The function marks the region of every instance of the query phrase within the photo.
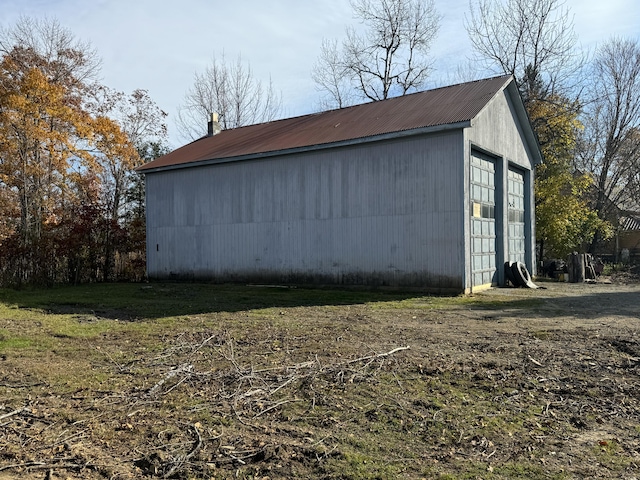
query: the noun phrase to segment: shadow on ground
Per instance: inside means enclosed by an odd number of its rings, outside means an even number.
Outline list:
[[[0,290],[0,302],[28,309],[40,309],[53,314],[92,315],[99,318],[126,320],[224,312],[234,312],[259,309],[313,306],[332,306],[401,301],[425,295],[420,293],[383,290],[303,288],[284,286],[263,286],[169,283],[152,283],[148,284],[99,284],[45,289],[15,290]]]
[[[560,317],[569,316],[587,319],[592,319],[616,316],[622,316],[640,319],[640,283],[630,284],[611,284],[599,283],[593,284],[539,283],[545,288],[536,290],[507,288],[497,288],[483,293],[489,297],[500,297],[513,298],[514,303],[528,299],[538,301],[530,304],[530,315],[540,317]],[[505,308],[510,308],[511,302],[505,302]]]
[[[159,318],[164,317],[291,307],[359,305],[391,301],[387,308],[394,308],[394,302],[403,302],[402,309],[452,310],[458,309],[491,311],[491,317],[528,316],[552,318],[571,316],[591,319],[619,315],[640,319],[640,284],[622,285],[585,285],[551,283],[538,290],[507,288],[494,288],[471,297],[460,296],[456,297],[431,296],[415,291],[407,292],[345,288],[308,288],[177,283],[154,283],[150,284],[101,284],[16,291],[12,290],[0,290],[0,302],[21,308],[40,309],[53,314],[70,314],[82,316],[130,321],[142,318]]]

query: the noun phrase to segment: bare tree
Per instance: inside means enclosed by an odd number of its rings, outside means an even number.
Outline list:
[[[202,73],[196,73],[192,87],[186,92],[183,105],[179,108],[176,122],[179,133],[186,139],[194,140],[206,134],[208,121],[212,113],[219,113],[220,123],[223,129],[232,128],[273,120],[280,114],[282,106],[281,95],[274,90],[271,80],[265,85],[255,77],[249,64],[244,62],[240,55],[234,63],[227,63],[223,54],[221,61],[214,57],[210,66]]]
[[[579,159],[581,168],[591,173],[595,181],[596,192],[595,207],[601,218],[614,219],[617,209],[638,208],[640,201],[640,192],[638,188],[638,180],[640,176],[640,45],[637,40],[614,38],[601,46],[597,53],[591,74],[592,83],[589,93],[590,101],[586,104],[584,121],[585,127],[581,140],[581,148]],[[599,239],[597,234],[592,243],[592,249],[596,245]]]
[[[578,71],[582,61],[576,53],[577,36],[574,32],[572,18],[562,0],[509,0],[505,3],[499,0],[477,0],[475,4],[471,3],[470,17],[465,18],[465,26],[476,55],[475,59],[484,67],[501,74],[509,74],[515,76],[526,102],[533,91],[531,83],[541,79],[543,88],[536,84],[537,93],[547,96],[560,94],[566,95],[567,83]]]
[[[343,63],[338,46],[337,40],[333,39],[323,39],[320,56],[313,68],[312,73],[312,78],[316,85],[317,90],[325,93],[327,95],[320,99],[320,110],[326,110],[333,108],[342,108],[355,103],[356,96],[351,86],[351,82],[346,68]]]
[[[375,101],[416,91],[423,86],[432,70],[432,62],[428,56],[431,45],[438,32],[440,17],[435,8],[434,0],[350,0],[354,15],[364,26],[363,32],[352,27],[347,29],[346,36],[340,46],[337,41],[324,40],[321,55],[314,66],[312,76],[319,90],[326,92],[324,105],[343,107],[357,99]]]
[[[29,53],[22,58],[31,61],[38,56],[41,60],[38,68],[45,69],[50,82],[55,84],[62,83],[71,87],[80,87],[93,81],[100,70],[101,62],[97,53],[89,43],[79,40],[56,20],[47,18],[39,19],[24,16],[19,18],[17,22],[9,28],[0,28],[0,55],[7,55],[18,46],[23,52]]]

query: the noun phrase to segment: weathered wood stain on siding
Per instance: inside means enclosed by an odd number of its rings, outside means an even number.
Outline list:
[[[149,225],[157,225],[148,231],[148,273],[153,278],[193,278],[220,281],[242,281],[332,283],[429,287],[438,290],[460,290],[464,273],[462,183],[463,154],[462,131],[437,134],[294,155],[161,172],[147,176]]]

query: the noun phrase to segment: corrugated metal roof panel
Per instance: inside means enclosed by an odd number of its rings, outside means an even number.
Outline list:
[[[630,216],[625,216],[620,218],[620,224],[623,231],[640,231],[640,217]]]
[[[216,160],[323,145],[411,130],[469,121],[475,117],[491,99],[509,83],[511,76],[500,76],[426,91],[395,98],[334,110],[223,131],[217,135],[200,139],[138,168],[139,171],[182,165],[209,160]]]

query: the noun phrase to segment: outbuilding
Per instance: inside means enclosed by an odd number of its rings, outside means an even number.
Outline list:
[[[514,79],[507,75],[415,93],[386,100],[218,132],[210,127],[210,135],[182,147],[137,169],[146,176],[147,234],[147,268],[150,279],[188,279],[227,282],[294,284],[335,284],[410,287],[439,292],[468,292],[505,282],[503,263],[519,261],[535,274],[535,250],[533,182],[535,165],[542,161],[541,153]]]

